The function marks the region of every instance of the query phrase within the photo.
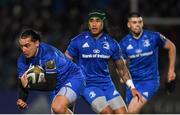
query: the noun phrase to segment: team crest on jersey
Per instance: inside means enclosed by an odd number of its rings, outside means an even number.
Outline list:
[[[143,51],[140,49],[136,49],[136,53],[141,53]]]
[[[83,48],[88,48],[89,46],[89,44],[87,42],[83,44],[82,47]]]
[[[150,43],[148,39],[146,40],[144,40],[143,46],[145,47],[149,47],[150,45]]]
[[[133,47],[130,43],[127,47],[127,50],[133,49]]]
[[[104,42],[103,47],[104,48],[108,50],[110,49],[109,43],[108,42]]]

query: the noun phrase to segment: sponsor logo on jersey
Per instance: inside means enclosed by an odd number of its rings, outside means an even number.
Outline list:
[[[110,55],[96,54],[82,54],[82,58],[96,58],[109,59],[110,57]]]
[[[136,51],[135,51],[137,54],[142,52],[142,49],[136,49]]]
[[[139,53],[134,55],[130,55],[129,58],[136,58],[141,57],[148,56],[153,54],[153,51],[149,51],[151,52]]]
[[[89,44],[87,42],[83,44],[82,47],[83,48],[88,48],[89,46]]]
[[[94,48],[93,53],[100,53],[100,50],[99,49],[95,49]]]
[[[130,43],[127,47],[127,50],[133,49],[133,47]]]
[[[96,95],[97,94],[93,91],[92,90],[89,94],[90,99],[91,98],[94,98]]]
[[[146,40],[144,40],[143,46],[145,47],[149,47],[150,45],[150,43],[148,39]]]

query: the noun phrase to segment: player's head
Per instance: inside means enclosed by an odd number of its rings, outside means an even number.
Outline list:
[[[106,17],[106,16],[105,12],[98,10],[93,10],[89,12],[88,17],[88,25],[90,32],[91,30],[92,35],[97,36],[102,33],[102,32],[104,28]]]
[[[40,38],[41,38],[39,33],[36,31],[32,29],[26,29],[20,34],[19,39],[19,44],[22,51],[26,58],[30,58],[36,56],[36,54],[37,54],[40,42]]]
[[[144,23],[143,25],[143,19],[140,13],[136,12],[133,12],[128,15],[128,20],[127,25],[131,32],[135,34],[140,34],[142,31]]]

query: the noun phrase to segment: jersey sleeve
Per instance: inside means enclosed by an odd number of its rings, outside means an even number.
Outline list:
[[[122,56],[125,60],[126,58],[127,60],[126,49],[125,45],[123,41],[121,41],[120,40],[119,45],[121,49]]]
[[[112,58],[115,62],[116,61],[120,59],[122,55],[121,52],[121,50],[118,43],[115,41],[112,47],[113,47],[113,51]]]
[[[60,72],[61,74],[62,72],[65,68],[67,63],[67,59],[63,53],[61,51],[57,50],[55,51],[50,53],[47,59],[46,58],[45,66],[45,70],[46,74],[56,74]]]
[[[46,59],[45,66],[45,70],[46,74],[56,74],[59,67],[63,66],[64,65],[60,65],[60,61],[62,61],[61,57],[59,56],[62,55],[61,52],[59,52],[55,50],[56,51],[51,51],[49,54],[49,56],[48,54]]]
[[[70,55],[70,56],[75,57],[79,56],[78,55],[78,42],[77,37],[76,37],[72,39],[67,49],[67,50]]]
[[[164,47],[165,44],[167,40],[167,38],[163,35],[159,33],[156,33],[157,35],[156,39],[158,46],[163,47]]]

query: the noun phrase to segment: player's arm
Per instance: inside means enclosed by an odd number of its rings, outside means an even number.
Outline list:
[[[28,86],[28,89],[32,90],[47,91],[51,91],[55,89],[56,85],[56,80],[57,74],[55,73],[51,74],[46,74],[45,78],[45,82],[43,82],[32,84],[28,84],[27,88]]]
[[[116,61],[115,64],[116,62],[117,71],[120,78],[122,78],[122,79],[131,90],[133,96],[137,96],[140,101],[142,101],[142,96],[136,89],[134,85],[129,71],[127,67],[123,58],[121,58],[121,59]]]
[[[167,38],[167,40],[165,44],[164,48],[168,50],[169,58],[169,63],[168,78],[168,82],[175,80],[176,75],[175,72],[175,67],[176,53],[176,48],[174,44],[169,40]]]
[[[44,74],[41,74],[41,78],[40,76],[38,77],[29,76],[34,79],[35,79],[36,82],[34,83],[33,84],[31,80],[30,82],[30,78],[28,81],[27,73],[29,74],[28,72],[32,71],[32,70],[36,68],[33,66],[29,68],[24,74],[21,78],[21,80],[20,78],[22,86],[24,89],[33,90],[47,91],[51,91],[55,89],[56,84],[56,80],[57,74],[56,72]],[[51,65],[47,65],[52,67],[52,65],[54,69],[55,68],[54,64],[55,66],[54,62],[51,63],[51,61],[48,63],[47,64],[53,64]]]
[[[52,74],[48,74],[43,78],[46,79],[40,82],[33,83],[29,82],[26,76],[25,74],[25,76],[21,78],[21,82],[23,89],[32,90],[47,91],[51,91],[55,89],[56,85],[56,78],[57,74],[56,73]],[[38,81],[40,80],[35,80]]]
[[[119,76],[127,85],[128,87],[132,89],[135,88],[135,87],[132,81],[130,73],[125,63],[125,60],[121,58],[121,59],[116,61],[116,68],[118,69],[116,69]],[[132,83],[126,83],[130,81]]]
[[[66,50],[64,54],[65,54],[65,56],[72,60],[73,60],[73,57],[69,54],[67,50]]]
[[[28,96],[29,92],[27,88],[24,88],[22,81],[21,83],[22,80],[21,79],[24,75],[22,77],[18,79],[18,99],[16,103],[16,106],[17,104],[18,108],[23,109],[27,108],[27,101],[26,103]]]

